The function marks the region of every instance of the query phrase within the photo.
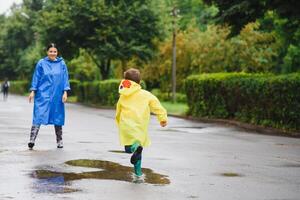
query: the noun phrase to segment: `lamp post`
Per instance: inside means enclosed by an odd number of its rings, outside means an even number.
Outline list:
[[[179,9],[178,9],[174,6],[172,10],[171,15],[173,18],[172,22],[173,30],[172,47],[172,100],[174,104],[176,101],[176,18],[178,17]]]

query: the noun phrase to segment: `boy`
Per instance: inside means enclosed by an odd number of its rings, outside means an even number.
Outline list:
[[[133,153],[131,157],[130,161],[134,166],[134,171],[136,176],[141,176],[142,174],[141,166],[142,154],[143,147],[150,146],[150,140],[148,134],[148,126],[150,118],[150,112],[156,114],[161,126],[164,127],[167,125],[167,114],[166,110],[162,107],[158,99],[154,95],[149,92],[145,90],[141,89],[140,82],[141,79],[139,70],[132,68],[125,71],[124,76],[124,80],[122,80],[119,89],[120,96],[117,105],[116,118],[116,122],[118,126],[120,139],[121,144],[125,146],[125,153]]]

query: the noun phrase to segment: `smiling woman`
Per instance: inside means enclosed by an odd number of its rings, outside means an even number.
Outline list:
[[[51,124],[54,125],[56,134],[57,148],[63,148],[62,137],[62,126],[64,125],[65,117],[65,113],[64,104],[67,99],[67,91],[70,90],[67,67],[64,61],[61,57],[57,57],[58,53],[58,49],[55,43],[50,43],[47,48],[47,56],[39,61],[36,66],[34,74],[32,80],[31,89],[30,87],[31,92],[29,96],[29,103],[34,99],[34,104],[33,119],[31,131],[30,136],[30,143],[29,141],[28,146],[31,150],[35,144],[35,140],[38,134],[41,125],[47,125]]]
[[[9,11],[9,10],[14,4],[17,5],[21,4],[23,1],[21,0],[6,0],[4,1],[0,1],[0,14],[4,14]]]

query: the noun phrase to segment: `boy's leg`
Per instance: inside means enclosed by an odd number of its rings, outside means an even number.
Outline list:
[[[132,153],[131,146],[133,145],[126,145],[124,146],[125,148],[125,152],[128,153]]]
[[[56,136],[57,148],[63,148],[62,133],[62,126],[54,125]]]
[[[142,177],[142,173],[141,162],[142,160],[141,159],[137,161],[134,165],[134,171],[135,175],[140,177],[141,175]]]
[[[131,157],[130,161],[132,164],[136,164],[137,161],[142,159],[142,152],[143,148],[140,144],[139,142],[135,142],[132,146],[131,144],[131,152],[133,152],[132,156]]]
[[[134,166],[134,172],[136,176],[141,176],[142,174],[141,164],[142,158],[142,152],[143,148],[140,144],[139,142],[135,142],[132,146],[131,144],[131,152],[133,152],[132,156],[131,157],[130,161]]]
[[[29,149],[32,149],[33,147],[37,136],[40,128],[40,125],[32,125],[30,135],[30,140],[28,144]]]
[[[134,166],[134,172],[136,176],[141,176],[142,174],[141,164],[142,158],[142,152],[143,148],[140,144],[139,142],[135,142],[134,144],[130,145],[126,145],[125,148],[125,152],[128,153],[133,153],[131,157],[130,161]]]

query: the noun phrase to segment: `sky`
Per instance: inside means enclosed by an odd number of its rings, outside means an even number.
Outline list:
[[[4,14],[11,6],[12,4],[13,6],[13,3],[19,4],[22,3],[22,0],[0,0],[0,14]]]

